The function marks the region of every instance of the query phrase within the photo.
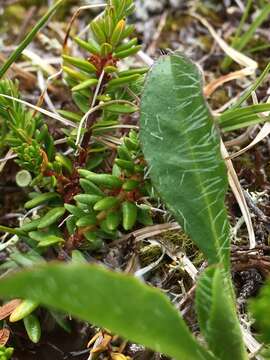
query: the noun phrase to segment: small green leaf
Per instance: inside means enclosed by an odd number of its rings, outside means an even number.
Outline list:
[[[102,196],[98,195],[88,194],[79,194],[74,197],[75,200],[83,204],[89,205],[93,205],[102,199]]]
[[[81,209],[78,207],[74,205],[68,204],[64,204],[65,209],[69,212],[76,217],[80,218],[81,217],[85,215],[85,212]]]
[[[40,222],[40,218],[33,220],[29,222],[23,224],[20,228],[20,230],[27,232],[31,231],[36,230]]]
[[[57,244],[64,243],[65,241],[64,239],[54,235],[48,235],[44,240],[40,241],[39,240],[38,247],[46,247],[51,246]]]
[[[86,193],[95,195],[104,196],[104,194],[100,188],[92,182],[86,179],[80,179],[80,184],[83,189]]]
[[[39,304],[37,302],[30,300],[26,299],[28,300],[24,300],[21,304],[19,304],[16,308],[11,314],[9,318],[9,321],[12,322],[16,322],[23,319],[24,318],[29,315],[37,308]]]
[[[92,21],[90,26],[93,33],[93,34],[100,45],[106,42],[106,36],[102,28],[101,23],[97,20],[93,21]]]
[[[88,77],[87,75],[73,69],[69,67],[65,66],[62,67],[64,72],[66,73],[73,79],[81,81],[84,81],[88,79]]]
[[[82,58],[73,57],[66,55],[62,55],[63,58],[66,63],[73,65],[82,70],[91,73],[95,73],[97,69],[96,68],[93,64],[88,61],[81,59]]]
[[[83,40],[78,37],[75,37],[74,39],[76,43],[84,49],[88,51],[93,54],[98,55],[100,55],[100,49],[99,45],[94,42],[95,41],[89,40],[87,42]]]
[[[104,108],[108,111],[113,112],[111,113],[122,114],[130,114],[135,112],[139,110],[138,109],[136,106],[134,106],[127,104],[110,104],[112,105],[108,105]]]
[[[113,211],[108,214],[106,218],[106,222],[107,228],[111,231],[115,231],[121,222],[121,217],[122,219],[121,213],[117,211]]]
[[[40,220],[40,222],[38,226],[38,229],[42,229],[48,227],[58,221],[64,214],[66,210],[64,207],[56,207],[47,212]]]
[[[140,45],[136,46],[135,46],[129,49],[117,52],[115,52],[114,56],[119,59],[125,58],[129,56],[133,55],[140,51],[142,48],[142,46]]]
[[[118,46],[115,50],[115,52],[119,52],[125,50],[126,50],[134,46],[135,44],[136,46],[138,42],[137,38],[134,38],[129,41],[130,42],[124,43]]]
[[[32,199],[25,203],[25,207],[26,209],[30,209],[43,204],[46,203],[47,203],[60,197],[58,193],[50,192],[48,193],[44,193],[36,196]]]
[[[88,214],[81,218],[76,222],[76,226],[79,227],[84,227],[88,226],[95,225],[97,221],[96,216],[92,214]]]
[[[133,75],[138,74],[142,75],[148,72],[149,70],[149,68],[147,67],[143,67],[141,68],[137,68],[129,70],[122,71],[118,73],[119,78],[120,77],[124,77]]]
[[[127,201],[122,204],[123,222],[123,228],[127,231],[132,229],[136,222],[137,218],[137,207],[135,204],[128,201]]]
[[[72,88],[72,91],[78,91],[94,86],[98,84],[98,80],[96,79],[89,79],[84,81]]]
[[[131,172],[135,171],[134,170],[134,163],[131,161],[129,161],[121,159],[117,159],[115,160],[115,164],[117,164],[121,169],[130,171]]]
[[[24,325],[28,335],[29,339],[34,343],[38,343],[40,339],[41,335],[41,328],[39,320],[37,316],[33,314],[31,314],[26,317],[23,318]]]
[[[86,170],[83,169],[79,169],[78,171],[81,176],[86,178],[86,179],[91,181],[97,185],[106,186],[106,187],[114,189],[115,188],[121,188],[122,184],[122,182],[118,177],[108,174],[97,174],[93,172]]]
[[[139,182],[136,180],[129,179],[131,180],[127,180],[123,185],[123,190],[127,191],[131,191],[138,187],[139,186]]]
[[[126,24],[125,20],[121,19],[117,24],[115,28],[111,37],[111,43],[113,47],[117,46],[121,39],[125,28],[125,24]]]
[[[113,79],[108,82],[107,87],[108,85],[108,90],[110,90],[113,88],[119,87],[122,86],[127,86],[133,82],[139,79],[142,76],[139,74],[132,74],[134,75],[125,76]]]
[[[57,155],[56,153],[55,159],[58,163],[62,165],[63,167],[64,168],[71,174],[73,170],[73,165],[71,161],[68,157],[63,155],[63,154],[58,153]]]
[[[104,58],[108,56],[108,55],[112,53],[113,49],[112,50],[112,45],[107,43],[103,43],[101,46],[101,54]]]
[[[118,204],[119,206],[120,200],[116,197],[112,196],[108,196],[98,201],[94,206],[94,210],[97,211],[101,211],[108,210],[117,206]]]

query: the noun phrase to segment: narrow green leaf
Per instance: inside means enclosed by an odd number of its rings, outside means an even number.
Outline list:
[[[38,303],[34,301],[28,299],[26,300],[25,300],[17,306],[15,310],[11,313],[9,320],[11,322],[16,322],[23,319],[25,317],[32,313],[38,306]]]
[[[56,222],[63,216],[66,210],[64,207],[58,207],[54,208],[49,211],[42,217],[38,226],[38,229],[42,229],[48,227]]]
[[[62,66],[63,71],[67,74],[73,79],[77,80],[82,81],[88,80],[89,77],[85,74],[75,70],[67,66]]]
[[[122,184],[122,181],[116,176],[108,174],[97,174],[88,170],[80,169],[78,171],[81,176],[91,181],[97,185],[103,186],[114,189],[115,188],[121,188]]]
[[[24,204],[26,209],[30,209],[40,205],[48,202],[55,199],[59,198],[59,194],[57,193],[51,192],[47,192],[49,193],[45,193],[38,195]]]
[[[208,268],[199,279],[196,291],[196,308],[199,320],[201,331],[207,341],[212,352],[216,355],[218,359],[225,360],[237,359],[240,360],[247,360],[248,358],[243,341],[238,319],[236,313],[233,298],[231,295],[232,291],[230,280],[227,279],[219,268]]]
[[[52,265],[38,266],[33,269],[0,279],[0,296],[11,297],[30,298],[39,303],[68,313],[81,319],[109,329],[114,332],[128,339],[169,355],[177,360],[215,360],[212,356],[195,340],[177,311],[170,303],[166,296],[157,290],[147,286],[131,276],[112,272],[94,265],[75,264],[63,265],[50,264]]]
[[[124,202],[122,206],[123,220],[123,228],[127,231],[132,229],[136,222],[137,218],[137,207],[134,203],[127,201],[125,202]]]
[[[88,226],[95,225],[97,221],[96,218],[96,216],[92,214],[89,214],[81,218],[76,222],[76,226],[80,227],[84,227]]]
[[[105,107],[106,110],[111,112],[113,113],[126,114],[130,114],[135,112],[139,110],[138,109],[136,106],[132,106],[128,104],[112,104]]]
[[[119,205],[120,200],[116,197],[112,196],[108,196],[100,200],[95,204],[94,209],[96,211],[101,211],[108,210],[115,207],[115,206]]]
[[[201,85],[201,76],[196,66],[182,55],[164,56],[154,65],[147,78],[141,105],[141,140],[145,157],[149,165],[151,178],[160,195],[179,223],[206,255],[210,264],[223,262],[227,269],[229,266],[229,227],[226,210],[224,203],[227,186],[227,178],[226,169],[220,153],[220,142],[212,119],[202,94]]]
[[[92,205],[96,203],[102,199],[102,196],[93,194],[79,194],[74,197],[75,200],[83,204],[90,205]]]
[[[74,39],[77,44],[83,48],[91,53],[96,55],[100,55],[100,49],[99,45],[95,43],[91,40],[87,41],[87,42],[83,40],[78,37],[75,37]]]
[[[90,79],[86,80],[77,85],[72,88],[72,91],[78,91],[94,86],[98,84],[98,80],[96,79]]]
[[[33,314],[31,314],[29,315],[23,319],[24,325],[28,335],[29,339],[34,343],[38,343],[40,339],[41,335],[41,328],[39,320],[37,316]]]
[[[130,42],[124,43],[118,46],[115,50],[117,52],[123,51],[128,49],[134,46],[135,44],[136,46],[138,42],[137,38],[134,38],[129,41]]]
[[[31,231],[36,230],[38,225],[39,225],[40,222],[40,218],[33,220],[29,222],[23,224],[20,228],[20,230],[25,231],[23,232],[27,232]]]
[[[80,58],[70,56],[66,55],[62,55],[63,58],[65,62],[74,66],[82,70],[90,73],[94,73],[96,72],[96,68],[93,64],[88,61],[84,60]]]
[[[24,231],[20,230],[22,229],[11,228],[1,225],[0,226],[0,232],[4,232],[15,235],[20,236],[25,235]]]
[[[54,4],[48,11],[37,23],[33,28],[26,36],[24,39],[9,57],[0,70],[0,79],[2,78],[9,68],[19,57],[23,51],[31,42],[35,36],[49,20],[50,18],[55,12],[59,7],[61,5],[66,1],[64,0],[60,0]]]
[[[135,46],[129,49],[117,52],[115,52],[115,57],[121,59],[135,54],[142,49],[142,46],[140,45],[136,45],[138,46]]]
[[[107,85],[109,89],[121,86],[126,86],[137,80],[141,77],[140,74],[133,74],[128,76],[116,78],[109,81]]]
[[[38,243],[38,247],[46,247],[58,244],[66,242],[65,241],[65,240],[57,236],[53,235],[48,235],[46,238]]]

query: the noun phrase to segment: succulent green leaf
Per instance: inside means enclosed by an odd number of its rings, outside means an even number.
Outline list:
[[[182,55],[176,55],[164,56],[154,65],[147,78],[141,104],[141,129],[140,134],[144,154],[149,166],[152,180],[161,197],[185,231],[202,250],[207,257],[210,264],[222,262],[229,268],[229,228],[224,200],[227,187],[227,176],[225,166],[220,153],[220,141],[208,108],[202,95],[201,76],[196,66]]]
[[[11,322],[16,322],[23,319],[25,317],[29,315],[38,307],[38,303],[34,301],[27,299],[26,299],[16,307],[14,311],[11,314],[9,320]]]
[[[121,51],[115,53],[115,57],[119,59],[125,58],[127,57],[135,54],[142,49],[142,46],[140,45],[136,45],[138,46],[134,46],[128,49]]]
[[[127,201],[126,201],[122,204],[123,222],[123,228],[127,231],[132,229],[136,222],[137,218],[137,207],[134,203]]]
[[[122,181],[117,177],[113,175],[107,174],[97,174],[93,172],[87,170],[81,169],[78,170],[80,176],[84,177],[97,185],[104,186],[113,189],[121,188],[122,184]]]
[[[69,55],[63,55],[63,58],[65,62],[74,66],[75,66],[80,69],[87,72],[92,73],[96,72],[96,68],[93,64],[88,61],[80,59],[80,58],[68,56]]]
[[[84,320],[106,328],[128,339],[142,344],[157,351],[167,354],[177,360],[215,360],[212,356],[195,340],[177,311],[170,303],[167,297],[156,289],[150,287],[129,275],[115,273],[94,265],[80,264],[51,264],[42,266],[6,277],[0,280],[0,295],[6,297],[16,296],[22,298],[29,298],[43,305],[63,311]]]
[[[45,203],[49,202],[58,198],[59,198],[59,194],[54,192],[47,192],[49,193],[44,193],[36,196],[32,199],[25,203],[25,207],[26,209],[30,209]]]
[[[100,49],[99,45],[92,40],[87,41],[87,42],[83,40],[78,37],[75,37],[74,39],[77,44],[83,48],[91,53],[96,55],[100,55]]]
[[[86,80],[77,85],[72,88],[72,91],[79,91],[93,86],[97,85],[98,81],[97,79],[90,79]]]
[[[47,212],[44,216],[45,217],[42,217],[38,226],[38,229],[42,229],[48,227],[56,222],[63,216],[66,210],[64,207],[56,207]]]
[[[29,315],[23,319],[24,325],[28,335],[29,339],[34,343],[38,343],[40,339],[41,335],[41,328],[39,320],[37,316],[33,314],[31,314]]]

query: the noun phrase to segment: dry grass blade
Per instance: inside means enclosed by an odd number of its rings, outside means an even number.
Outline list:
[[[228,157],[228,152],[222,140],[221,142],[221,152],[226,164],[228,171],[228,178],[230,186],[238,203],[244,218],[247,228],[249,236],[249,245],[250,249],[253,249],[256,245],[255,236],[253,227],[250,214],[249,209],[247,205],[245,197],[238,178],[233,166],[232,162]]]
[[[41,69],[50,76],[54,75],[56,72],[56,70],[41,57],[39,55],[28,49],[24,49],[26,50],[23,50],[22,54],[30,60],[33,65],[38,67]]]
[[[259,132],[251,143],[242,149],[235,153],[229,156],[228,155],[228,159],[232,159],[237,157],[244,153],[253,147],[268,136],[270,133],[270,123],[268,122],[266,123],[265,123]]]
[[[46,110],[34,105],[27,102],[23,100],[10,96],[4,94],[0,94],[0,98],[2,95],[2,97],[18,102],[27,106],[43,114],[60,122],[67,126],[69,126],[75,128],[77,127],[73,122],[69,120],[64,118],[59,115]]]
[[[233,80],[245,77],[249,75],[253,74],[254,71],[249,68],[246,68],[239,70],[220,77],[217,79],[215,79],[209,83],[209,84],[204,87],[204,95],[207,97],[209,97],[217,88],[221,86],[225,83]]]
[[[209,32],[218,44],[226,54],[227,55],[240,65],[244,66],[250,70],[250,74],[253,74],[258,66],[257,62],[240,52],[236,50],[227,44],[217,33],[207,20],[199,15],[194,13],[189,14],[193,17],[197,19],[207,28]]]

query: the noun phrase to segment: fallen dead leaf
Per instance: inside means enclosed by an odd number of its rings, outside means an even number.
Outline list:
[[[20,306],[21,300],[19,299],[15,299],[13,300],[12,300],[0,307],[0,320],[2,320],[9,316],[18,306],[19,304]]]
[[[5,346],[9,339],[10,333],[10,331],[6,328],[2,328],[4,329],[0,329],[0,346]]]

